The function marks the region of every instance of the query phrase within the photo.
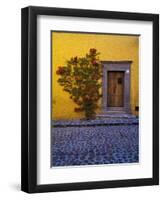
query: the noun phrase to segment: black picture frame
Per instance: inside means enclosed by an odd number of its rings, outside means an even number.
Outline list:
[[[21,190],[30,193],[44,192],[65,191],[72,190],[95,189],[105,188],[126,187],[136,186],[159,185],[159,14],[132,13],[124,12],[103,11],[95,10],[69,9],[63,8],[38,7],[30,6],[30,7],[22,8],[21,17],[21,78],[22,76],[21,85],[21,134]],[[49,15],[79,17],[110,19],[136,20],[141,21],[151,21],[153,24],[153,178],[147,178],[124,180],[102,181],[55,184],[39,185],[37,183],[37,15]]]

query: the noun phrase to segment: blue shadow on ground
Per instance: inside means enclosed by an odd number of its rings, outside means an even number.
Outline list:
[[[51,149],[52,163],[51,163],[53,167],[60,166],[67,166],[90,165],[104,164],[123,163],[135,163],[139,162],[139,142],[138,131],[139,133],[138,119],[137,122],[131,123],[117,123],[105,124],[101,125],[89,124],[89,126],[73,126],[70,124],[67,126],[53,126],[52,131],[52,145]]]

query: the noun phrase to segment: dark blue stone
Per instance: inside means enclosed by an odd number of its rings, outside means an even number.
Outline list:
[[[126,125],[122,119],[123,125],[115,125],[115,123],[119,123],[121,121],[112,120],[112,124],[101,126],[82,126],[66,127],[65,125],[68,121],[61,122],[61,121],[55,123],[59,125],[63,124],[65,127],[56,127],[52,128],[52,166],[62,166],[85,165],[105,164],[120,163],[128,163],[139,162],[139,151],[138,146],[139,142],[138,131],[138,124],[132,124],[135,119],[133,118],[132,120],[128,119],[125,119],[129,124]],[[93,124],[95,123],[92,119],[91,121],[83,121],[82,123]],[[70,120],[69,124],[80,124],[80,120],[71,122]],[[101,120],[95,121],[100,124]],[[107,123],[107,120],[104,122]]]

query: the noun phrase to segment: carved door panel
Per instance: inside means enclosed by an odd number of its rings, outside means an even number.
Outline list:
[[[108,107],[123,107],[124,105],[124,72],[116,71],[109,71],[108,74],[108,93],[107,97],[108,95],[107,101]]]

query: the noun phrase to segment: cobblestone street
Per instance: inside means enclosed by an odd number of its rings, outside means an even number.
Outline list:
[[[71,125],[66,127],[60,126],[62,127],[56,127],[58,126],[52,128],[52,166],[63,166],[86,165],[106,164],[119,163],[134,163],[140,161],[138,156],[139,152],[138,143],[139,145],[138,128],[138,124],[112,124],[99,126],[92,125],[88,126],[77,127],[79,126],[72,127]]]

